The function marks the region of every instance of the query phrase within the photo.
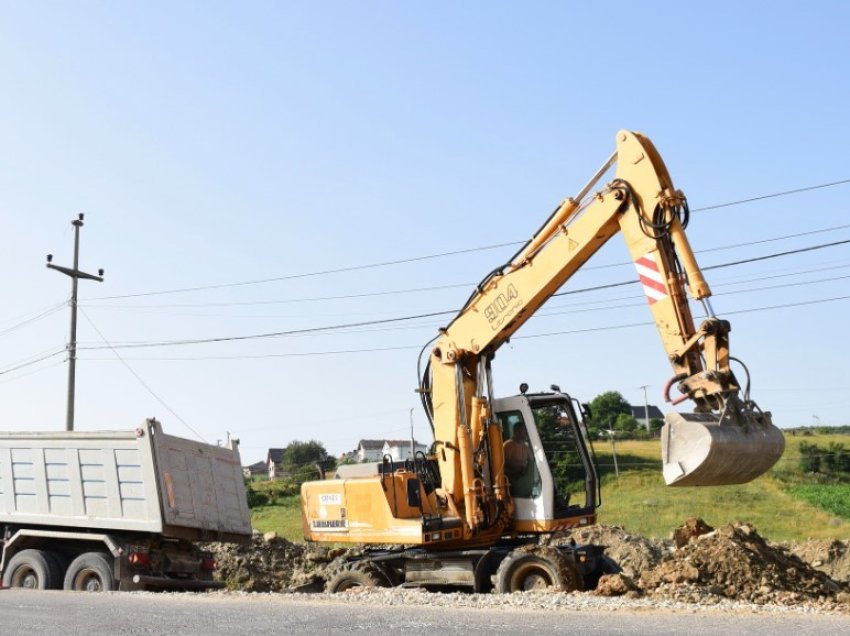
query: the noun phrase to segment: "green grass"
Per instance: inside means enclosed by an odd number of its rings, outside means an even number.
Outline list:
[[[819,484],[815,485],[801,485],[790,488],[789,492],[794,496],[844,519],[850,520],[850,484]]]
[[[303,529],[300,510],[300,495],[291,495],[277,498],[275,505],[260,506],[251,510],[252,525],[254,529],[264,533],[274,531],[280,536],[291,541],[303,541]]]
[[[599,523],[622,526],[632,533],[661,538],[668,538],[672,530],[690,517],[700,517],[714,527],[741,520],[753,524],[763,536],[775,541],[815,538],[845,538],[850,536],[850,522],[837,519],[835,514],[820,509],[811,503],[796,498],[771,477],[764,476],[746,485],[705,488],[668,488],[659,472],[651,471],[624,471],[619,479],[611,475],[603,478],[603,504],[598,513]]]

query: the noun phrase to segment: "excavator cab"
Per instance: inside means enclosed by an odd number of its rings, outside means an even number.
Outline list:
[[[598,476],[583,421],[577,415],[570,396],[559,391],[521,395],[494,400],[495,411],[500,424],[505,442],[505,467],[515,508],[515,526],[521,530],[526,525],[535,523],[554,527],[573,520],[577,523],[594,515],[599,501]]]

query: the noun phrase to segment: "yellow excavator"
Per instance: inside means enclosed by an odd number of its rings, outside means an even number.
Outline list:
[[[304,536],[309,541],[367,544],[361,555],[351,558],[325,586],[329,592],[369,586],[466,586],[478,592],[509,592],[549,587],[567,591],[592,587],[610,566],[600,546],[552,545],[541,539],[560,530],[595,523],[601,494],[594,455],[586,430],[587,410],[559,388],[531,394],[523,384],[519,395],[502,399],[493,396],[492,362],[496,352],[610,237],[622,232],[674,373],[664,388],[668,403],[692,400],[694,412],[668,414],[661,432],[663,477],[669,486],[717,486],[749,482],[768,470],[784,452],[784,435],[749,397],[749,378],[743,390],[730,367],[729,323],[715,315],[708,298],[712,294],[698,266],[685,233],[689,213],[685,195],[675,188],[664,163],[650,140],[640,133],[623,130],[616,135],[616,150],[576,197],[564,200],[534,236],[505,264],[493,270],[478,284],[460,312],[423,350],[431,347],[418,390],[434,434],[432,451],[399,463],[386,456],[368,476],[308,482],[301,487]],[[707,317],[696,328],[686,292],[702,305]],[[614,178],[597,190],[597,185],[616,164]],[[681,395],[670,398],[674,385]]]

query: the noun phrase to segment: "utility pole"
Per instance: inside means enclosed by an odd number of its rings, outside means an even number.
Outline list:
[[[616,477],[619,478],[619,472],[615,444],[615,439],[616,431],[613,427],[613,419],[609,419],[609,426],[612,427],[608,429],[607,432],[610,438],[612,447],[612,455],[614,464],[615,472]]]
[[[647,390],[650,385],[643,385],[637,388],[643,389],[644,393],[645,411],[645,424],[647,432],[650,432],[650,424],[648,406]]]
[[[69,354],[68,390],[66,420],[66,431],[73,431],[74,425],[75,381],[77,312],[78,284],[79,278],[103,282],[104,269],[99,269],[97,276],[83,272],[79,270],[79,235],[80,229],[83,225],[84,215],[79,213],[79,217],[72,222],[75,234],[73,268],[69,268],[52,264],[53,254],[47,254],[47,267],[63,273],[72,279],[72,293],[70,302],[71,314],[70,340],[67,347]]]
[[[414,410],[412,407],[410,410],[410,420],[411,442],[411,451],[410,449],[411,456],[411,460],[415,460],[415,442],[414,433],[413,416]]]

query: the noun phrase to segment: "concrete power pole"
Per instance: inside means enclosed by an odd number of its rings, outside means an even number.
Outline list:
[[[71,314],[70,340],[67,347],[69,354],[68,390],[66,420],[66,431],[72,431],[74,427],[75,379],[77,314],[78,279],[95,280],[99,282],[103,281],[104,270],[99,268],[97,276],[83,272],[79,270],[79,232],[83,224],[84,214],[79,214],[78,219],[72,221],[75,231],[74,255],[73,260],[73,269],[52,264],[52,254],[47,254],[47,267],[63,273],[72,279],[72,294],[70,302]]]
[[[650,385],[643,385],[637,388],[643,389],[644,393],[645,411],[645,424],[647,432],[650,432],[650,424],[648,406],[647,390]]]

